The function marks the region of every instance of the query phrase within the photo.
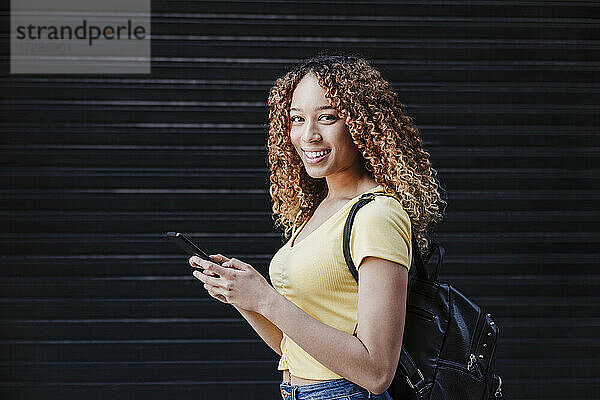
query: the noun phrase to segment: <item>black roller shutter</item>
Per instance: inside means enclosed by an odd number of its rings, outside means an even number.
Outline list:
[[[234,309],[211,298],[187,271],[187,257],[162,238],[169,229],[185,232],[211,253],[220,252],[247,261],[268,277],[267,266],[282,239],[271,223],[266,158],[267,91],[290,65],[325,48],[360,52],[381,69],[413,116],[449,197],[447,217],[438,232],[448,252],[442,276],[492,312],[501,329],[497,365],[511,399],[600,399],[600,341],[599,206],[599,3],[591,1],[413,1],[409,2],[157,1],[152,4],[152,75],[8,75],[9,57],[2,55],[2,108],[0,156],[0,252],[0,397],[7,399],[93,398],[128,399],[276,399],[279,395],[278,359]],[[6,46],[8,24],[2,27]],[[7,3],[1,12],[7,22]]]

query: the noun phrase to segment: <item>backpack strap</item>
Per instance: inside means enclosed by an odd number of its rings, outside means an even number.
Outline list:
[[[350,271],[358,284],[358,273],[351,257],[350,244],[350,237],[353,221],[359,209],[373,200],[374,200],[375,196],[385,196],[394,198],[398,201],[396,197],[386,194],[376,194],[371,192],[363,194],[357,202],[352,207],[346,220],[344,231],[343,253],[350,270]],[[416,239],[415,235],[413,235],[414,229],[411,229],[412,260],[416,268],[416,276],[425,280],[430,280],[429,274],[425,268],[424,264]]]
[[[358,285],[358,273],[351,257],[350,246],[350,237],[352,225],[357,212],[362,207],[374,199],[376,195],[381,195],[391,197],[398,200],[396,197],[384,194],[376,194],[371,192],[363,194],[357,202],[353,206],[346,220],[343,237],[343,251],[346,263]],[[422,391],[426,383],[422,373],[405,347],[402,346],[399,365],[409,385],[415,392],[420,400]],[[423,279],[429,280],[428,274],[425,268],[415,236],[411,234],[412,256],[417,271],[416,276]],[[409,285],[412,280],[409,273]],[[354,335],[356,334],[356,326]]]

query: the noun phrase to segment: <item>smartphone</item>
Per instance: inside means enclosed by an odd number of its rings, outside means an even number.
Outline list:
[[[182,249],[188,254],[192,256],[197,256],[205,260],[210,261],[216,264],[220,264],[211,259],[209,255],[197,246],[187,237],[183,234],[178,232],[166,232],[167,239],[168,238]],[[203,270],[203,269],[199,267],[197,268],[189,266],[193,272],[198,269]],[[215,273],[215,277],[219,278],[219,275]]]

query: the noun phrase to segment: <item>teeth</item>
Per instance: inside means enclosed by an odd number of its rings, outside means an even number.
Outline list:
[[[327,151],[313,152],[305,152],[308,157],[311,158],[317,158],[322,156],[330,152],[330,150],[325,150]]]

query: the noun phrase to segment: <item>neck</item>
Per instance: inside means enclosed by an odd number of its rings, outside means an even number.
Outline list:
[[[332,202],[342,200],[350,200],[359,195],[379,185],[371,178],[366,175],[360,179],[346,179],[342,181],[341,180],[331,179],[327,178],[328,193],[326,197],[323,201],[326,202]]]

